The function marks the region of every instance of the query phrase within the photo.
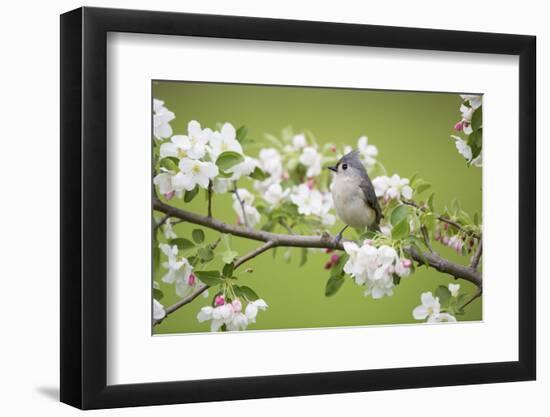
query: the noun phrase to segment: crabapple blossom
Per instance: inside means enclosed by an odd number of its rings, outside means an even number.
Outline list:
[[[167,198],[172,197],[176,190],[175,189],[173,179],[175,175],[173,172],[168,171],[161,169],[162,171],[153,178],[153,183],[158,186],[159,192]]]
[[[205,155],[206,151],[206,146],[213,134],[212,130],[208,128],[202,129],[200,123],[192,119],[188,124],[188,135],[173,135],[169,142],[163,143],[160,148],[160,157],[176,157],[180,159],[184,158],[199,159]]]
[[[215,131],[212,135],[209,142],[210,146],[209,153],[212,161],[216,161],[219,155],[224,152],[229,151],[238,152],[236,153],[242,154],[243,150],[241,145],[238,141],[236,137],[236,133],[235,129],[231,123],[225,123],[221,128],[220,132]]]
[[[402,198],[411,199],[413,191],[409,184],[409,180],[406,178],[402,178],[395,173],[392,177],[382,176],[377,177],[372,181],[375,191],[377,197],[382,197],[386,202],[392,199],[399,200]]]
[[[456,148],[460,155],[461,155],[469,162],[471,161],[472,157],[472,150],[465,140],[460,137],[455,135],[451,135],[451,139],[455,140],[455,144]]]
[[[160,302],[155,299],[153,299],[153,319],[156,320],[162,320],[166,315],[166,313],[164,307]]]
[[[269,186],[263,195],[264,200],[268,203],[273,206],[277,206],[283,201],[284,201],[289,194],[290,193],[290,189],[283,190],[283,189],[280,183],[274,183]]]
[[[253,302],[249,302],[244,313],[242,311],[242,303],[238,298],[229,303],[223,303],[214,307],[208,306],[201,308],[197,316],[199,322],[211,320],[211,331],[216,332],[225,324],[228,331],[234,331],[245,330],[250,323],[255,323],[258,310],[264,310],[268,307],[264,300],[259,299]]]
[[[293,136],[292,141],[293,148],[298,151],[307,146],[307,143],[306,138],[304,134],[298,134]]]
[[[210,180],[217,176],[219,172],[218,168],[213,162],[204,162],[202,161],[185,158],[180,160],[179,165],[180,172],[176,174],[172,180],[173,185],[176,190],[180,190],[184,189],[188,191],[193,190],[197,184],[198,185],[203,188],[207,188]]]
[[[436,314],[433,314],[428,317],[427,323],[436,323],[453,322],[457,322],[456,318],[452,315],[448,313],[440,313]]]
[[[258,165],[257,161],[253,158],[245,156],[244,161],[228,169],[227,168],[227,173],[232,173],[233,175],[228,180],[235,181],[242,177],[247,176],[253,172]]]
[[[169,123],[175,118],[174,113],[168,110],[164,105],[164,101],[156,99],[153,99],[153,134],[158,140],[162,140],[167,138],[171,136],[173,132],[171,127]]]
[[[360,156],[363,161],[366,165],[367,169],[375,165],[376,161],[375,157],[378,155],[378,150],[376,146],[368,143],[368,136],[361,136],[358,140],[357,146],[359,151]]]
[[[431,292],[425,292],[421,294],[421,305],[417,307],[413,310],[413,317],[417,320],[423,320],[435,314],[440,314],[440,305],[438,297],[434,297]]]
[[[259,154],[259,162],[262,169],[266,172],[272,176],[279,178],[282,174],[283,169],[282,166],[282,161],[280,153],[276,149],[272,148],[263,148]]]
[[[178,237],[177,236],[173,229],[171,221],[173,221],[169,218],[163,223],[162,228],[163,234],[166,240],[174,239]]]
[[[448,288],[452,296],[454,297],[458,296],[458,295],[460,288],[460,284],[456,284],[450,283],[448,284]]]
[[[162,277],[162,281],[169,284],[175,284],[177,296],[183,297],[189,293],[199,283],[195,276],[192,274],[193,268],[189,263],[187,259],[183,257],[178,257],[178,249],[176,245],[171,246],[167,244],[162,243],[158,246],[168,259],[161,265],[169,271]]]
[[[405,259],[399,259],[396,263],[394,270],[395,274],[402,278],[409,276],[411,272],[412,261],[408,259],[404,258]]]
[[[470,105],[474,110],[478,108],[482,105],[482,96],[478,95],[460,95],[461,98],[465,101],[469,102]]]
[[[321,218],[321,222],[325,225],[331,225],[335,223],[335,216],[328,212],[333,208],[333,202],[330,193],[322,193],[315,189],[310,188],[306,182],[296,187],[294,187],[290,195],[291,200],[298,208],[298,213],[305,215],[314,215]]]
[[[322,156],[313,146],[308,146],[303,149],[302,153],[299,158],[299,162],[307,168],[306,175],[308,177],[313,177],[317,176],[321,173],[322,167]]]

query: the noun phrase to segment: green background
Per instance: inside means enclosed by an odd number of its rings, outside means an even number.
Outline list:
[[[415,174],[432,184],[432,189],[425,193],[424,198],[434,191],[436,210],[441,210],[456,197],[468,213],[481,213],[482,198],[481,185],[481,169],[467,166],[465,161],[458,153],[449,135],[459,118],[460,96],[454,93],[431,93],[346,89],[155,81],[152,86],[154,98],[165,101],[165,106],[177,115],[171,124],[175,134],[185,134],[188,120],[196,119],[204,127],[215,128],[217,123],[230,122],[237,128],[245,124],[249,130],[248,136],[256,139],[256,146],[246,150],[248,155],[257,156],[261,145],[270,146],[262,138],[266,132],[279,137],[283,127],[291,126],[297,132],[306,129],[312,131],[320,144],[327,142],[355,146],[360,136],[367,135],[370,143],[378,147],[380,160],[391,176],[394,172],[408,179]],[[249,325],[250,330],[418,323],[412,316],[412,311],[420,302],[420,294],[453,281],[452,277],[424,267],[402,280],[392,296],[377,300],[363,296],[363,289],[348,278],[337,294],[329,298],[323,295],[328,272],[322,268],[329,256],[319,251],[311,251],[306,265],[299,267],[300,249],[291,250],[291,263],[284,261],[285,248],[279,248],[275,256],[271,252],[265,253],[245,265],[254,269],[254,273],[244,273],[243,267],[238,275],[240,283],[252,287],[269,305],[267,311],[259,313],[257,323]],[[157,334],[166,333],[209,332],[209,322],[199,323],[195,317],[201,307],[210,304],[211,299],[199,298],[172,314],[152,331]],[[213,216],[234,224],[236,215],[231,207],[231,196],[227,195],[214,195]],[[162,283],[160,279],[164,273],[162,269],[153,276],[164,292],[163,305],[169,306],[178,300],[173,286]],[[482,302],[480,297],[466,308],[466,314],[458,317],[458,321],[482,319]],[[202,193],[189,204],[173,199],[171,203],[199,213],[206,213],[206,201]],[[241,255],[256,247],[259,243],[233,237],[233,247]],[[469,257],[459,256],[435,242],[436,249],[444,256],[463,264],[468,263]],[[183,223],[174,228],[178,236],[190,238],[191,231],[198,226]],[[461,290],[473,293],[476,287],[460,279]],[[218,233],[203,229],[207,234],[207,241],[214,241]],[[221,266],[221,260],[217,259],[208,267]],[[342,225],[338,221],[331,231],[337,232]]]

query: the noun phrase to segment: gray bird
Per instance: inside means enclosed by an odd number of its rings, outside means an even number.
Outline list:
[[[366,227],[373,231],[378,231],[380,222],[382,215],[380,206],[372,183],[360,159],[358,150],[354,150],[341,158],[335,166],[329,166],[328,169],[334,172],[331,189],[333,200],[337,215],[346,225],[336,236],[336,242],[342,238],[342,234],[349,225],[356,229],[362,230]]]

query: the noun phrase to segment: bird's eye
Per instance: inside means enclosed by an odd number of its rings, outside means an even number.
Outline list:
[[[345,162],[342,166],[342,169],[345,170],[349,167],[348,166]]]

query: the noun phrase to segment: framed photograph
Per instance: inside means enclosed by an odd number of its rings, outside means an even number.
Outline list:
[[[61,402],[86,409],[532,380],[536,375],[536,255],[535,37],[528,36],[227,16],[90,8],[82,8],[61,15]]]

